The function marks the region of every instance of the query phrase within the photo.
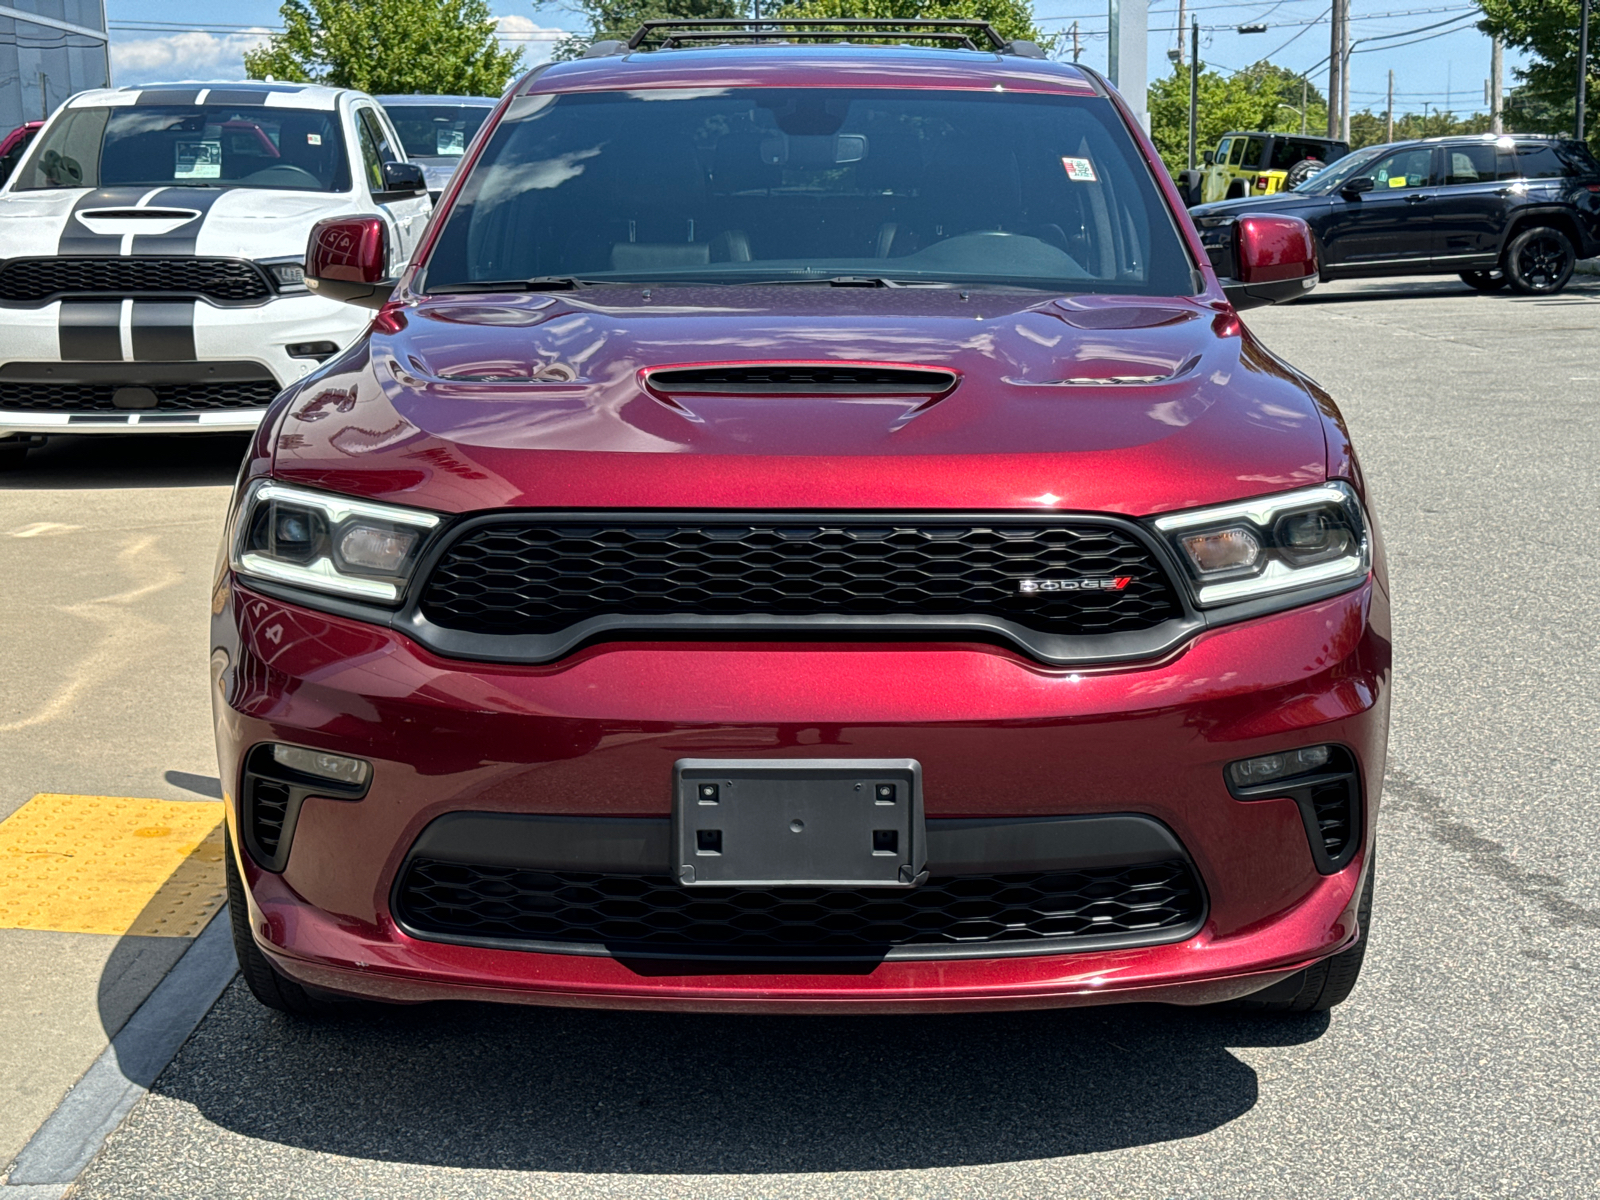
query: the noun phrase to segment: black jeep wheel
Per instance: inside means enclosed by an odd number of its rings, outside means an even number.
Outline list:
[[[1504,269],[1511,287],[1522,294],[1553,295],[1566,286],[1574,270],[1576,257],[1572,243],[1561,230],[1550,227],[1534,227],[1517,234],[1505,252]]]
[[[1461,272],[1458,277],[1468,286],[1480,292],[1492,292],[1505,287],[1508,281],[1505,273],[1497,269],[1492,270],[1478,270]]]

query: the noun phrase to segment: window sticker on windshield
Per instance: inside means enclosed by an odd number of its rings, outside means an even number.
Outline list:
[[[307,133],[306,138],[307,144],[313,146],[320,146],[322,143],[322,136],[318,133]]]
[[[1076,182],[1097,182],[1097,177],[1090,160],[1086,158],[1074,157],[1063,157],[1062,161],[1069,179]]]
[[[464,152],[464,134],[463,130],[439,129],[436,132],[436,154],[443,156],[461,156]]]
[[[220,141],[199,141],[180,141],[175,144],[175,156],[174,179],[218,179],[221,174],[222,145]]]

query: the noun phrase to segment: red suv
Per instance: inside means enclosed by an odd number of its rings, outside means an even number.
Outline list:
[[[307,1012],[340,997],[766,1012],[958,1011],[1150,1000],[1299,1011],[1330,1007],[1350,993],[1364,952],[1389,696],[1389,608],[1380,542],[1347,431],[1328,394],[1255,340],[1237,310],[1304,292],[1316,279],[1309,231],[1294,217],[1245,216],[1200,241],[1150,142],[1104,79],[970,22],[862,23],[837,45],[838,31],[772,23],[666,22],[520,80],[477,134],[419,252],[397,280],[378,218],[332,219],[314,231],[305,274],[317,291],[376,309],[369,335],[278,398],[247,458],[232,505],[214,595],[211,659],[236,944],[247,982],[266,1005]]]

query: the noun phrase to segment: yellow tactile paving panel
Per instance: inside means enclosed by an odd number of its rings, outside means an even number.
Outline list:
[[[0,927],[121,935],[182,936],[195,936],[225,899],[221,803],[40,793],[0,824]]]

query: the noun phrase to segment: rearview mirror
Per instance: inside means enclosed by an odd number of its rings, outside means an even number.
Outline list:
[[[309,239],[304,266],[305,281],[308,288],[319,295],[373,309],[380,309],[390,296],[395,280],[389,275],[389,240],[387,227],[382,217],[326,218],[314,225]]]
[[[1206,225],[1202,230],[1202,240],[1229,301],[1239,310],[1281,302],[1304,294],[1318,284],[1315,240],[1307,223],[1292,216],[1250,215]]]
[[[1347,180],[1340,189],[1343,196],[1351,198],[1364,193],[1373,191],[1376,185],[1374,178],[1362,176]]]

